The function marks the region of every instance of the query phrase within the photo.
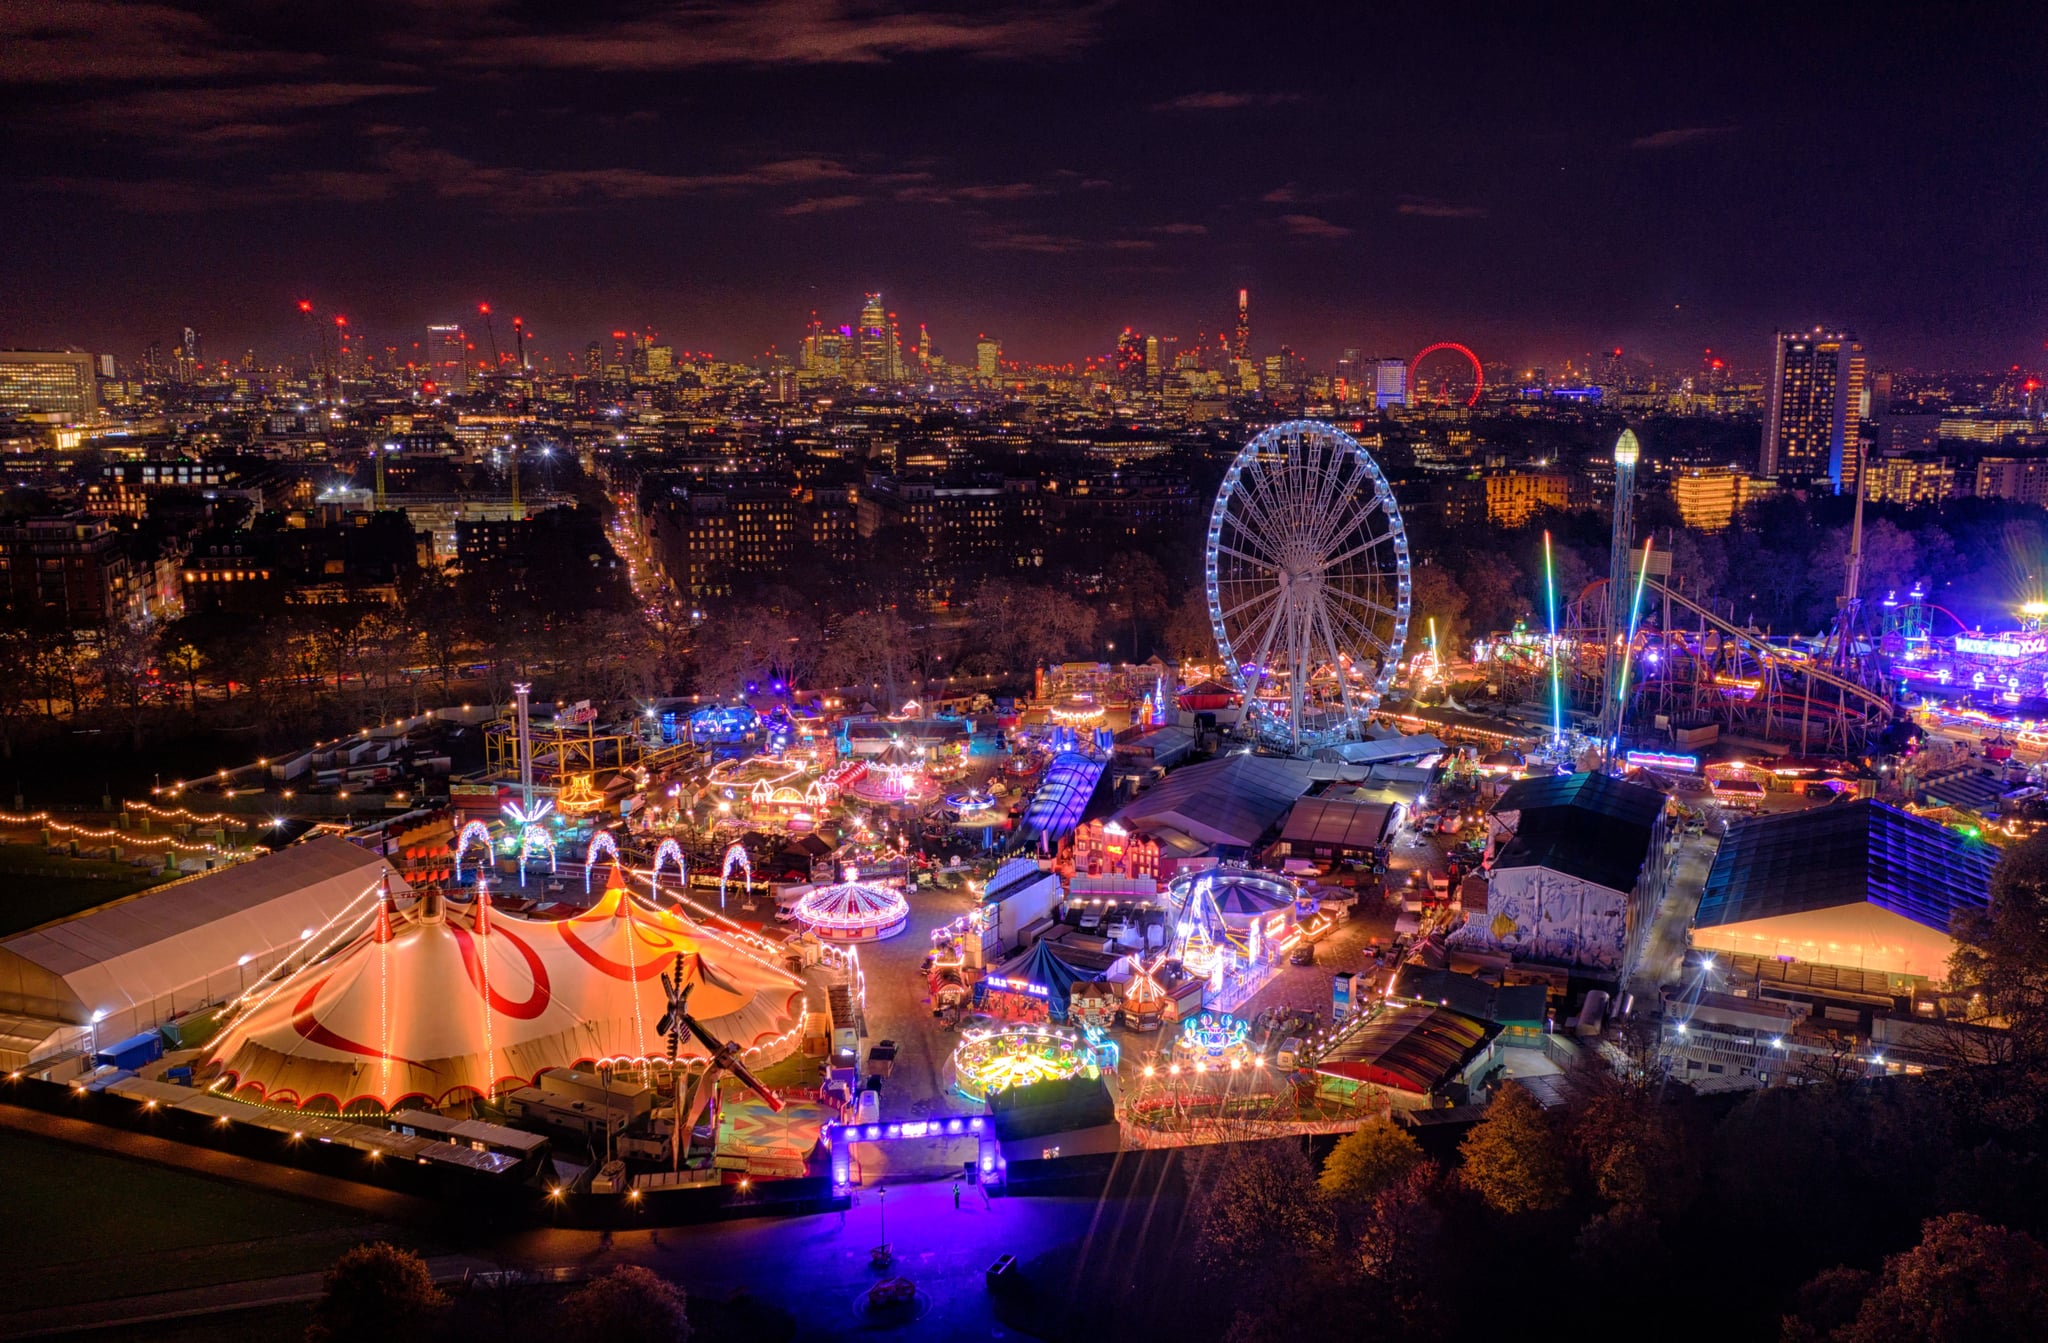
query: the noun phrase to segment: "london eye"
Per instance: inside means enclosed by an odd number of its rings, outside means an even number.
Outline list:
[[[1364,720],[1387,690],[1400,662],[1411,610],[1409,546],[1396,500],[1379,466],[1353,438],[1324,422],[1295,420],[1266,430],[1251,440],[1229,466],[1215,501],[1206,539],[1205,586],[1214,635],[1227,669],[1246,699],[1245,727],[1260,743],[1298,755],[1359,736]]]
[[[1423,349],[1410,361],[1409,378],[1410,403],[1417,405],[1462,406],[1469,408],[1477,404],[1484,386],[1482,367],[1477,357],[1467,346],[1454,342],[1438,342]]]

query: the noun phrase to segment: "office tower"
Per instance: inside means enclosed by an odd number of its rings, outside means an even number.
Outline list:
[[[976,347],[976,368],[977,378],[984,383],[993,383],[998,375],[998,366],[1001,356],[1001,348],[999,340],[984,333],[978,336]]]
[[[1175,336],[1163,336],[1158,338],[1159,350],[1159,365],[1163,375],[1170,375],[1179,365],[1179,338]]]
[[[666,378],[672,373],[674,365],[674,352],[672,346],[654,344],[646,347],[645,354],[645,371],[651,378]]]
[[[1243,360],[1250,358],[1251,331],[1249,311],[1248,290],[1241,287],[1238,298],[1238,310],[1232,348],[1234,359]]]
[[[924,325],[920,322],[917,349],[918,368],[920,373],[927,375],[931,372],[932,354],[931,340]]]
[[[1408,377],[1409,367],[1407,361],[1399,358],[1382,358],[1372,361],[1374,405],[1379,410],[1392,406],[1405,406],[1408,401]]]
[[[147,347],[144,359],[144,375],[146,381],[156,381],[162,377],[165,372],[161,341],[152,340]]]
[[[1144,338],[1143,357],[1143,370],[1145,384],[1149,387],[1155,386],[1159,383],[1161,367],[1160,342],[1156,336],[1148,336]]]
[[[427,355],[429,376],[445,391],[458,394],[465,393],[469,390],[469,374],[466,352],[466,341],[463,329],[459,324],[430,325],[427,329]]]
[[[885,381],[891,385],[901,384],[904,376],[901,336],[898,315],[891,311],[887,316],[887,325],[884,348],[885,370]]]
[[[887,336],[887,316],[880,293],[867,293],[861,310],[857,336],[857,357],[859,366],[853,376],[869,382],[880,382],[886,378],[887,359],[884,347]]]
[[[98,407],[93,355],[78,352],[0,351],[0,412],[60,421],[74,421],[91,417]]]
[[[1120,335],[1116,346],[1114,364],[1116,381],[1119,389],[1127,393],[1135,391],[1143,378],[1144,366],[1144,338],[1127,326]]]
[[[587,378],[596,379],[602,377],[602,348],[598,341],[592,340],[584,349],[583,368]]]
[[[1362,400],[1369,389],[1365,372],[1366,362],[1360,349],[1347,347],[1341,354],[1336,365],[1336,376],[1344,385],[1344,400],[1350,402]]]
[[[1759,473],[1798,487],[1822,481],[1835,488],[1853,487],[1860,463],[1859,426],[1868,411],[1865,351],[1852,334],[1818,329],[1802,333],[1776,333]]]

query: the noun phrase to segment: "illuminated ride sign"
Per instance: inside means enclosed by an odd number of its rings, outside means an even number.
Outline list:
[[[2048,654],[2048,631],[2004,631],[1989,635],[1964,633],[1956,635],[1953,648],[1957,654],[2008,659],[2034,657]]]
[[[1626,763],[1631,767],[1656,770],[1675,770],[1690,773],[1698,772],[1700,765],[1697,757],[1688,755],[1642,751],[1628,751],[1625,756]]]
[[[1020,993],[1044,999],[1049,997],[1049,990],[1047,986],[1018,978],[1004,976],[990,975],[982,982],[992,991]]]

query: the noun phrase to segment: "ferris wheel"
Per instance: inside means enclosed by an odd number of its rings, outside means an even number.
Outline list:
[[[1205,586],[1213,630],[1221,656],[1246,700],[1246,722],[1258,740],[1297,755],[1358,736],[1365,717],[1384,695],[1399,665],[1411,611],[1409,546],[1396,500],[1377,463],[1350,437],[1327,423],[1295,420],[1261,432],[1242,449],[1226,473],[1213,508],[1206,540]]]

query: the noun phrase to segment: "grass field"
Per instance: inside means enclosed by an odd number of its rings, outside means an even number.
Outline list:
[[[164,880],[160,872],[125,864],[79,859],[45,852],[38,844],[0,842],[0,936],[6,936],[132,894]]]
[[[324,1269],[350,1244],[365,1238],[408,1239],[402,1231],[373,1224],[344,1210],[24,1135],[0,1130],[0,1168],[10,1172],[6,1216],[9,1267],[6,1297],[11,1302],[53,1305]]]

